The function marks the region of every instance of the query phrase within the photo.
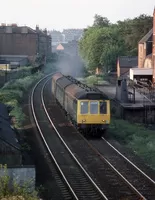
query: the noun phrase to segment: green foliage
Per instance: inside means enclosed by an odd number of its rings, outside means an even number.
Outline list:
[[[25,118],[25,116],[20,106],[20,103],[22,103],[23,92],[26,92],[33,83],[38,80],[43,76],[43,74],[38,72],[38,73],[35,74],[30,76],[25,77],[15,80],[11,80],[11,81],[6,83],[0,90],[0,100],[1,102],[11,106],[13,107],[13,110],[9,113],[12,115],[16,117],[17,124],[16,125],[17,128],[21,126]]]
[[[11,182],[10,178],[8,174],[7,165],[0,165],[0,170],[4,172],[3,175],[0,180],[0,199],[4,198],[6,199],[15,200],[19,199],[24,200],[35,200],[40,199],[37,196],[37,192],[35,191],[30,192],[29,190],[28,183],[26,183],[22,186],[20,186],[15,182],[11,183]]]
[[[118,56],[133,55],[137,55],[137,49],[139,40],[152,28],[152,17],[145,15],[141,15],[133,19],[129,19],[122,21],[118,21],[117,24],[110,24],[108,19],[99,15],[95,15],[94,23],[92,27],[85,29],[84,34],[82,38],[79,42],[79,47],[80,53],[82,57],[86,62],[86,64],[90,70],[94,70],[97,66],[101,68],[104,67],[105,71],[111,70],[116,68],[116,63]]]
[[[116,63],[118,56],[122,55],[124,52],[124,46],[122,45],[113,45],[109,44],[111,45],[105,45],[104,50],[100,58],[100,62],[102,66],[106,66],[104,68],[105,72],[108,72],[110,70],[116,70]]]
[[[41,74],[39,73],[34,74],[36,75],[31,76],[27,76],[23,78],[18,79],[15,81],[13,80],[7,83],[3,86],[3,89],[8,89],[15,90],[13,89],[17,90],[26,91],[28,89],[29,85],[30,85],[37,79],[41,77]]]
[[[127,147],[132,148],[136,154],[142,157],[154,168],[155,168],[155,158],[154,160],[155,154],[155,136],[154,131],[146,129],[143,125],[137,124],[132,124],[127,121],[126,121],[119,119],[112,119],[109,131],[111,135]]]
[[[131,55],[137,55],[138,42],[142,39],[153,26],[153,17],[142,14],[138,17],[136,17],[133,19],[127,19],[123,21],[118,21],[118,23],[117,23],[120,30],[120,33],[124,40],[128,50],[128,54]]]
[[[106,65],[110,66],[110,67],[114,65],[115,62],[116,64],[116,56],[117,56],[124,52],[125,46],[124,47],[124,42],[120,36],[119,35],[119,30],[118,28],[106,27],[108,28],[103,27],[105,28],[89,28],[86,32],[84,36],[80,41],[79,44],[81,56],[85,59],[89,67],[89,68],[94,70],[97,67],[101,67],[104,63],[105,68],[107,67]],[[115,57],[111,56],[112,55],[110,54],[115,55]],[[110,61],[109,59],[110,56]],[[107,51],[108,49],[108,53]]]
[[[96,27],[106,27],[110,25],[110,23],[108,19],[109,18],[103,17],[101,16],[96,14],[94,17],[94,21],[93,26]]]
[[[23,91],[18,90],[14,90],[4,89],[2,88],[0,92],[0,102],[4,103],[10,101],[10,99],[15,99],[20,102],[22,97],[23,97]]]
[[[86,84],[90,86],[94,85],[92,84],[97,84],[97,77],[95,76],[90,76],[86,78]]]

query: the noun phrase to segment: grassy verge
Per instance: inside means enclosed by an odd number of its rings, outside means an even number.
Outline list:
[[[86,84],[91,87],[92,86],[94,86],[96,84],[103,84],[104,81],[102,76],[90,75],[92,76],[89,76],[85,78],[78,78],[78,80]]]
[[[122,144],[127,147],[131,148],[135,153],[136,154],[144,159],[151,167],[155,169],[155,158],[154,160],[155,154],[155,136],[154,131],[150,130],[149,130],[142,125],[140,124],[132,124],[127,121],[113,118],[110,126],[109,131],[112,137],[119,141]]]

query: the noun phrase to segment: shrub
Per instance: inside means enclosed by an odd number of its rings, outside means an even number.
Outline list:
[[[86,84],[90,85],[97,84],[97,77],[93,75],[94,76],[90,76],[86,78]]]
[[[2,89],[0,91],[0,101],[4,103],[13,107],[13,109],[10,113],[10,114],[15,116],[17,121],[16,127],[19,128],[22,124],[23,120],[24,122],[25,117],[19,104],[21,103],[23,95],[23,92],[26,92],[33,83],[41,78],[44,75],[41,73],[36,73],[36,74],[22,78],[16,80],[12,80],[4,85]]]
[[[9,176],[8,175],[7,165],[0,165],[0,170],[4,172],[0,179],[0,199],[5,199],[15,200],[19,199],[24,200],[35,200],[40,199],[37,197],[37,193],[36,191],[32,191],[30,192],[29,188],[28,183],[26,183],[22,186],[19,185],[15,182],[11,182],[11,180]]]
[[[12,90],[6,89],[2,89],[0,92],[0,102],[4,103],[11,100],[11,99],[15,99],[19,102],[20,102],[23,96],[23,92],[19,90]]]

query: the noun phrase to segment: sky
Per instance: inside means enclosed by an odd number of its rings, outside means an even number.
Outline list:
[[[96,14],[106,17],[113,23],[117,22],[119,20],[123,20],[127,18],[133,18],[138,16],[141,14],[153,15],[153,12],[155,4],[155,0],[149,0],[145,1],[139,0],[94,0],[1,0],[0,23],[5,23],[7,24],[16,23],[19,25],[26,25],[33,28],[38,24],[41,29],[47,28],[49,31],[54,29],[62,31],[65,28],[85,28],[93,24],[94,16]]]

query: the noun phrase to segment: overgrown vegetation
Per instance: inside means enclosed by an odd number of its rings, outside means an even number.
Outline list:
[[[88,76],[84,78],[78,78],[79,81],[91,87],[92,87],[96,84],[103,84],[104,80],[103,81],[103,76],[90,75],[92,76]]]
[[[155,169],[155,158],[154,160],[155,154],[155,136],[154,131],[150,130],[146,128],[141,124],[132,124],[129,122],[124,120],[118,119],[113,118],[111,122],[110,128],[109,130],[111,135],[117,140],[127,147],[131,148],[136,154],[144,159],[151,167]]]
[[[43,75],[41,72],[38,72],[33,75],[31,73],[32,67],[27,67],[29,68],[23,67],[16,75],[16,79],[11,80],[4,85],[0,90],[0,102],[4,103],[7,105],[12,106],[13,110],[9,113],[12,115],[16,117],[16,127],[19,128],[22,124],[25,118],[25,116],[23,112],[22,111],[22,107],[21,109],[20,105],[22,102],[23,95],[36,80],[40,79]]]
[[[20,186],[14,181],[12,182],[9,175],[8,174],[7,165],[0,165],[1,176],[0,181],[0,199],[9,200],[38,200],[37,193],[36,191],[30,191],[30,189],[26,183],[22,186]]]

